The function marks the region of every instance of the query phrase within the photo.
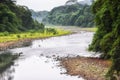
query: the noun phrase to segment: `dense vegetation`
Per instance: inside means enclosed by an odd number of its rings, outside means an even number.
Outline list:
[[[39,23],[38,22],[33,20],[31,16],[32,16],[30,11],[27,7],[23,6],[20,6],[16,5],[14,0],[0,0],[0,32],[5,32],[5,31],[14,33],[22,31],[26,31],[29,30],[34,29],[38,30],[39,29],[43,30],[44,29],[44,25]]]
[[[94,19],[94,17],[91,12],[91,6],[86,4],[82,5],[84,4],[75,3],[77,4],[70,5],[66,5],[54,8],[49,12],[48,16],[44,19],[43,18],[43,22],[46,22],[50,24],[59,25],[69,25],[74,26],[89,27],[93,27],[94,25],[93,17]]]
[[[118,0],[96,0],[94,4],[93,5],[93,12],[95,15],[95,21],[98,28],[97,32],[95,33],[94,38],[91,45],[90,45],[89,49],[97,52],[103,52],[102,56],[101,57],[105,59],[112,59],[113,64],[112,65],[112,66],[108,72],[107,76],[109,77],[109,80],[116,80],[114,76],[112,75],[115,75],[120,76],[120,1]]]

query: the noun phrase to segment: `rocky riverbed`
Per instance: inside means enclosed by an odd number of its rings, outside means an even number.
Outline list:
[[[72,58],[65,58],[61,59],[61,65],[66,69],[66,73],[73,76],[81,76],[85,78],[87,80],[105,80],[105,76],[111,64],[111,61],[99,59],[100,58],[89,58],[79,57],[76,57]]]

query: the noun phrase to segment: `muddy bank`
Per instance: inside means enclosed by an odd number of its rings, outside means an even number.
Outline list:
[[[107,72],[111,64],[111,62],[107,60],[104,60],[96,58],[89,58],[78,57],[74,58],[67,58],[61,59],[61,65],[66,69],[66,73],[70,75],[77,76],[81,76],[85,78],[87,80],[105,80],[105,75]]]
[[[24,40],[12,41],[8,42],[0,43],[0,51],[1,51],[14,48],[19,47],[27,46],[31,45],[31,43],[32,39],[22,39]]]

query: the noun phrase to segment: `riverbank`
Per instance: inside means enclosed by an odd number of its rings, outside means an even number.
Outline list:
[[[21,40],[12,41],[0,43],[0,51],[5,51],[5,50],[19,47],[27,46],[31,45],[31,43],[32,39],[19,39]]]
[[[87,80],[105,80],[105,75],[107,72],[111,64],[111,61],[99,59],[100,58],[87,58],[79,57],[75,57],[73,58],[65,58],[61,59],[61,65],[66,69],[66,73],[73,76],[79,76],[85,78]]]
[[[71,34],[73,33],[67,30],[59,29],[55,29],[56,31],[56,33],[51,32],[47,31],[43,32],[44,33],[38,32],[27,32],[21,33],[17,34],[19,33],[15,34],[9,34],[6,36],[7,35],[3,36],[0,36],[0,51],[1,51],[14,48],[19,47],[28,46],[32,44],[30,43],[34,40],[39,39],[45,39],[51,37],[59,36]]]

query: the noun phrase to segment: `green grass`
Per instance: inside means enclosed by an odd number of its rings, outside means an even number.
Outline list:
[[[7,34],[3,35],[0,35],[0,43],[4,42],[15,41],[23,39],[28,39],[41,38],[45,38],[50,37],[64,35],[72,33],[69,31],[64,30],[59,28],[60,29],[57,28],[55,29],[54,29],[56,33],[50,32],[46,30],[44,32],[36,31],[30,32],[32,31],[20,33],[13,34],[9,34],[5,35]],[[1,32],[0,34],[2,34]]]
[[[62,28],[63,28],[67,30],[72,30],[70,31],[77,29],[75,30],[86,31],[96,32],[97,31],[97,27],[91,27],[83,28],[85,27],[82,28],[78,26],[58,26],[52,25],[48,25],[45,27],[52,28],[50,27],[55,28],[59,28],[57,27]]]
[[[93,27],[95,28],[80,28],[81,30],[86,31],[96,32],[97,30],[97,28]]]

